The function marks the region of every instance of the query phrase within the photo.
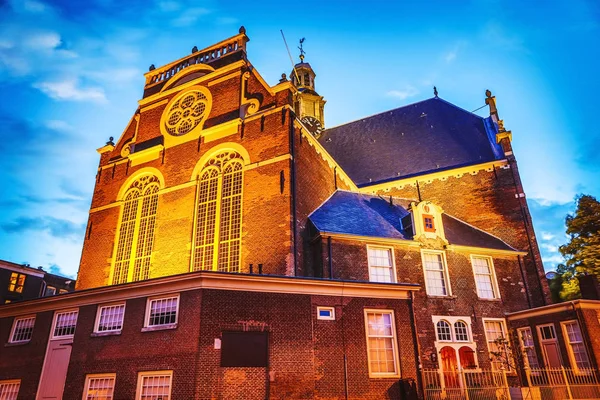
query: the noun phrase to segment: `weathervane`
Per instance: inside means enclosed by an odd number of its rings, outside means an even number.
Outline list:
[[[300,45],[298,48],[300,51],[300,59],[302,63],[304,59],[305,50],[304,52],[303,48],[303,43],[305,40],[305,38],[301,38],[299,41]]]

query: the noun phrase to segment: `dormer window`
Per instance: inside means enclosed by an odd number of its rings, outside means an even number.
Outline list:
[[[428,214],[424,214],[423,217],[424,231],[427,232],[435,232],[434,218],[433,216]]]

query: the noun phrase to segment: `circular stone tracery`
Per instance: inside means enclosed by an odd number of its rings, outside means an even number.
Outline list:
[[[200,125],[206,116],[209,106],[209,99],[202,91],[194,89],[182,94],[175,99],[170,107],[166,112],[165,125],[166,132],[173,136],[181,136],[188,133]]]

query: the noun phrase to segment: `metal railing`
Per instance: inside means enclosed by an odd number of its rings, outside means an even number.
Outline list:
[[[451,371],[427,370],[422,370],[424,395],[425,400],[506,400],[510,399],[508,384],[505,370],[498,371],[474,369]]]
[[[526,369],[525,372],[530,393],[531,400],[559,400],[568,399],[572,400],[595,399],[600,399],[600,382],[598,371],[594,369],[549,368],[542,369]]]

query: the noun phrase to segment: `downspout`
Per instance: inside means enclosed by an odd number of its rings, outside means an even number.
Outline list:
[[[333,275],[332,256],[332,247],[331,242],[332,244],[331,237],[332,236],[328,236],[327,240],[328,252],[328,263],[329,275],[329,279],[333,279]]]
[[[520,270],[522,279],[523,279],[524,287],[526,291],[526,297],[528,302],[528,306],[531,310],[532,306],[531,297],[530,299],[531,294],[529,290],[529,286],[527,280],[526,274],[523,268],[520,255],[517,256]]]
[[[421,350],[420,343],[418,339],[417,329],[416,324],[416,315],[414,305],[414,300],[415,296],[414,291],[410,291],[410,311],[412,327],[413,340],[416,345],[415,352],[415,360],[417,368],[417,380],[420,390],[424,395],[424,387],[422,378],[421,374],[422,370],[421,355]]]

